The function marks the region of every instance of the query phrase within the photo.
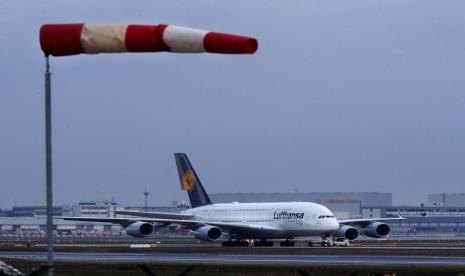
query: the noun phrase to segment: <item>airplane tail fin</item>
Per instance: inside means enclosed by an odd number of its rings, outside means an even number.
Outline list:
[[[192,209],[193,208],[205,205],[213,204],[212,203],[208,196],[188,158],[185,153],[175,153],[175,158],[181,185],[182,190],[187,190],[191,205]]]

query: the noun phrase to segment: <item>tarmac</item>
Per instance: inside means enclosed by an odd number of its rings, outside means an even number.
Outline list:
[[[343,265],[366,266],[386,265],[401,266],[444,266],[463,267],[465,270],[465,258],[461,257],[437,257],[415,256],[360,256],[338,255],[272,255],[226,254],[175,254],[139,253],[105,253],[79,252],[55,252],[54,259],[58,261],[81,262],[101,262],[110,263],[121,262],[187,264],[203,264],[256,265],[312,265],[316,264],[321,265]],[[47,256],[45,252],[24,252],[6,251],[0,253],[0,258],[30,260],[45,260]]]
[[[156,275],[178,275],[181,271],[193,269],[188,275],[236,275],[245,276],[266,274],[272,276],[303,275],[341,276],[354,275],[370,275],[394,271],[398,275],[455,275],[465,275],[465,248],[463,240],[437,241],[388,241],[364,242],[353,247],[308,247],[302,242],[293,247],[258,247],[250,245],[249,247],[223,247],[219,244],[190,242],[186,240],[174,243],[166,239],[158,243],[98,243],[94,244],[84,243],[66,243],[56,244],[54,250],[55,270],[62,275],[117,275],[122,274],[141,275],[141,269],[149,269],[156,272]],[[16,267],[22,271],[29,271],[46,263],[46,244],[14,243],[5,243],[0,248],[0,259]]]

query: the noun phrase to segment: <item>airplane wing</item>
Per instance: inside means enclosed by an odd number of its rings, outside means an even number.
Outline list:
[[[107,222],[112,223],[119,224],[125,227],[128,225],[138,221],[153,223],[157,223],[166,225],[173,224],[178,224],[186,227],[191,229],[195,229],[201,226],[208,225],[219,227],[223,230],[231,230],[236,231],[249,230],[272,231],[279,230],[273,227],[264,225],[243,224],[239,223],[214,222],[206,221],[190,220],[174,219],[152,218],[134,217],[136,218],[107,218],[85,217],[58,217],[65,220],[79,221],[102,222]]]
[[[87,217],[53,217],[59,219],[75,221],[96,222],[104,222],[108,223],[119,224],[125,227],[135,222],[140,221],[144,221],[146,220],[141,220],[137,218],[133,219],[134,218],[107,218]]]
[[[341,224],[355,225],[359,225],[363,227],[371,223],[376,222],[380,222],[396,220],[404,220],[405,218],[400,216],[399,217],[381,218],[373,218],[353,219],[345,219],[339,220],[337,221]]]
[[[157,212],[153,212],[133,211],[115,211],[115,214],[123,215],[127,215],[140,217],[153,218],[174,219],[189,219],[193,218],[193,215],[175,213]]]

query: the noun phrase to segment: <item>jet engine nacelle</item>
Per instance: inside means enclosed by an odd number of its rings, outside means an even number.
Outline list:
[[[387,224],[379,222],[374,222],[363,228],[363,233],[367,236],[374,238],[380,238],[385,236],[389,234],[390,232],[390,226]]]
[[[213,241],[217,240],[221,237],[222,233],[221,229],[217,227],[206,225],[208,226],[203,226],[196,229],[190,232],[192,233],[197,239],[207,241]]]
[[[151,224],[146,222],[138,221],[128,225],[125,229],[127,234],[133,237],[146,237],[152,235],[154,231],[154,226]]]
[[[345,225],[341,225],[339,229],[336,233],[333,233],[333,236],[339,237],[343,237],[349,240],[356,240],[359,235],[359,230],[356,228],[351,226]]]

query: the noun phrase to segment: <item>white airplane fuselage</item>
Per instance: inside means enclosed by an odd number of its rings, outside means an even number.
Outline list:
[[[227,203],[206,205],[186,210],[181,213],[185,214],[194,215],[193,220],[209,222],[217,222],[248,225],[263,227],[263,231],[252,231],[248,232],[230,231],[230,235],[245,238],[277,238],[302,237],[328,235],[333,232],[339,230],[339,224],[335,216],[329,209],[322,205],[308,202],[275,202],[271,203]],[[265,231],[272,228],[275,230]]]

